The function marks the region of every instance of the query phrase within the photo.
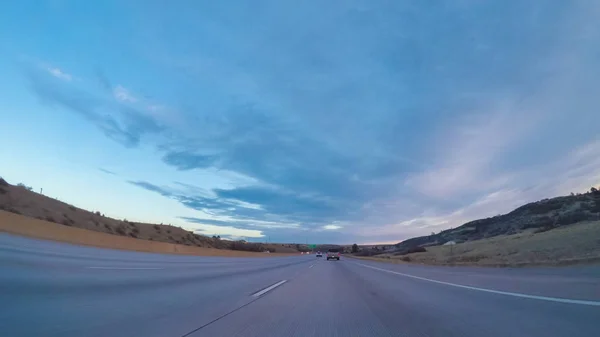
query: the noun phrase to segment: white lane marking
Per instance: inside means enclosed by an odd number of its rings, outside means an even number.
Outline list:
[[[150,267],[105,267],[95,266],[91,266],[89,267],[85,267],[88,269],[95,269],[114,270],[160,270],[164,268]]]
[[[259,297],[270,291],[283,284],[286,282],[287,282],[287,280],[283,280],[270,286],[252,295],[254,297]]]
[[[310,265],[309,268],[310,268],[314,267],[314,263],[313,265]]]
[[[429,282],[451,286],[466,289],[474,290],[484,292],[516,297],[548,301],[562,303],[595,306],[600,306],[600,301],[570,299],[541,296],[531,295],[520,293],[509,292],[468,286],[430,279],[403,273],[375,267],[359,263],[354,263],[369,268],[398,275]]]

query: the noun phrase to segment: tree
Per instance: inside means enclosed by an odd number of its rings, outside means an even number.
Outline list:
[[[27,186],[24,184],[23,183],[19,183],[17,186],[24,188],[30,191],[32,191],[32,187],[28,186]]]
[[[596,188],[595,187],[591,187],[590,192],[593,194],[598,194],[599,192],[600,191]]]
[[[357,253],[359,250],[358,246],[356,243],[352,245],[352,249],[351,252],[353,253]]]

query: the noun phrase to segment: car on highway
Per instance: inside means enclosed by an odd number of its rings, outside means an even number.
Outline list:
[[[334,259],[339,261],[340,259],[340,250],[338,249],[329,249],[327,253],[327,260]]]
[[[316,257],[322,257],[323,256],[322,252],[318,251],[316,254]]]

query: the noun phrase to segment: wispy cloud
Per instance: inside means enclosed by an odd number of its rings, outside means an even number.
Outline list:
[[[126,106],[117,106],[106,100],[103,96],[89,91],[83,88],[57,84],[32,67],[25,70],[32,92],[45,104],[52,107],[57,107],[71,111],[83,117],[94,124],[108,137],[126,146],[131,147],[137,146],[144,135],[158,134],[164,130],[154,119],[134,107]]]
[[[54,67],[50,67],[46,69],[48,72],[48,73],[57,78],[66,81],[72,81],[73,77],[73,76],[69,74],[58,68]]]
[[[116,100],[127,103],[134,103],[138,102],[138,98],[137,98],[127,89],[120,85],[117,85],[113,90],[113,94]]]
[[[260,238],[265,236],[260,230],[242,229],[230,226],[219,226],[202,224],[198,224],[194,227],[194,231],[200,234],[212,236],[213,235],[223,235],[236,237],[253,238]]]
[[[322,227],[325,230],[337,230],[342,228],[342,226],[330,224],[331,225],[326,225]]]
[[[113,171],[102,168],[98,168],[99,171],[100,169],[100,171],[110,175],[115,175],[117,174]]]
[[[287,239],[314,233],[324,240],[386,241],[427,234],[480,217],[492,216],[534,199],[585,189],[599,180],[597,133],[600,77],[597,57],[600,35],[594,27],[600,6],[590,2],[515,2],[498,6],[490,3],[441,5],[433,3],[407,4],[403,2],[326,4],[305,2],[291,9],[281,1],[258,7],[242,0],[237,5],[225,4],[164,7],[161,3],[149,4],[134,28],[142,53],[125,51],[117,57],[123,64],[104,64],[101,69],[131,69],[112,79],[103,71],[96,71],[96,89],[70,83],[63,72],[26,71],[33,94],[45,105],[71,111],[98,127],[106,136],[130,148],[155,149],[156,166],[187,178],[186,185],[133,179],[133,185],[185,205],[195,215],[179,218],[214,234],[222,227],[232,236],[238,231]],[[245,179],[225,186],[206,188],[194,178],[207,171],[231,172]]]

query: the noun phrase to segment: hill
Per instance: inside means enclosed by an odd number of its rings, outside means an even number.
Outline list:
[[[464,242],[463,244],[435,246],[427,247],[425,252],[421,252],[402,255],[388,254],[376,255],[388,261],[392,261],[442,265],[511,266],[515,267],[533,265],[565,265],[577,263],[595,263],[600,262],[600,221],[588,221],[565,226],[561,226],[549,231],[526,230],[520,233],[509,235],[501,235],[489,238]]]
[[[223,240],[218,237],[210,237],[194,233],[178,227],[167,224],[156,224],[133,222],[126,219],[121,220],[104,216],[100,211],[91,212],[32,191],[29,187],[21,184],[13,186],[0,177],[0,209],[5,211],[67,226],[126,237],[198,247],[260,252],[268,250],[272,252],[285,253],[297,253],[296,245],[288,244],[265,244]]]
[[[459,243],[484,239],[504,235],[511,235],[530,230],[537,232],[542,232],[581,222],[600,220],[600,193],[596,188],[592,188],[588,193],[545,199],[527,204],[516,209],[509,213],[493,217],[471,221],[456,228],[443,231],[437,234],[412,238],[401,242],[396,245],[396,251],[406,251],[420,247],[437,246],[452,241]]]
[[[472,221],[455,228],[442,231],[436,234],[412,238],[383,249],[360,247],[359,252],[355,253],[357,257],[395,263],[416,263],[444,265],[515,266],[538,265],[560,265],[578,263],[600,262],[600,192],[594,187],[588,193],[557,197],[527,204],[503,215]]]

